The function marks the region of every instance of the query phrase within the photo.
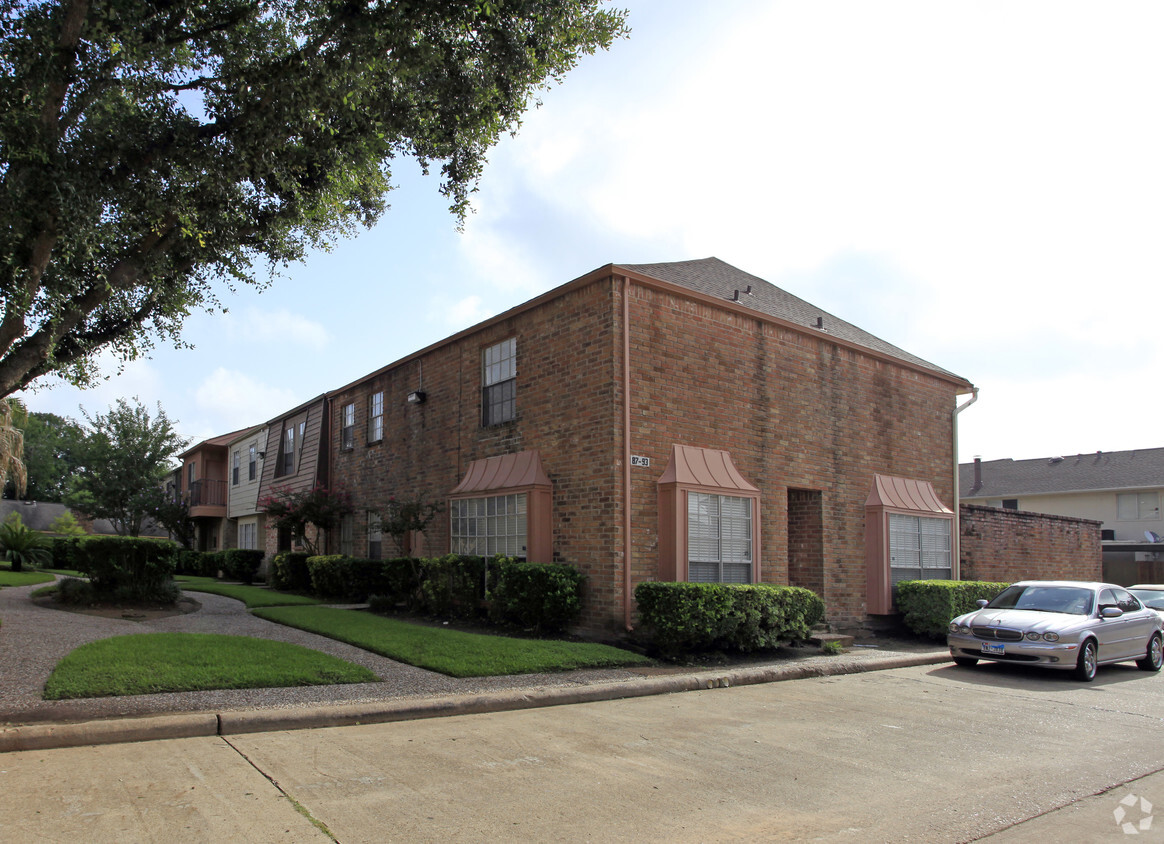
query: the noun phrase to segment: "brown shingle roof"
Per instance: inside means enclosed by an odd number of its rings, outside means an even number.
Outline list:
[[[1164,447],[1129,451],[1099,452],[1060,457],[1019,460],[1007,459],[981,462],[981,487],[974,489],[975,471],[973,462],[959,465],[959,485],[961,498],[994,498],[1053,493],[1127,489],[1164,488]]]
[[[733,300],[738,290],[740,303],[765,314],[810,328],[822,330],[839,339],[959,380],[965,379],[895,346],[793,295],[763,279],[745,272],[717,258],[652,264],[619,264],[619,268],[684,287],[715,298]]]

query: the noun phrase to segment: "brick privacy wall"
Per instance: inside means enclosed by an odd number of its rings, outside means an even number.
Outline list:
[[[666,466],[672,443],[727,450],[744,476],[761,490],[761,546],[758,550],[762,582],[790,583],[788,489],[816,490],[821,494],[821,557],[799,562],[796,578],[819,583],[830,623],[842,625],[862,624],[867,619],[864,553],[864,505],[876,472],[932,482],[941,500],[952,503],[953,475],[952,424],[956,388],[948,381],[836,345],[825,333],[795,330],[767,322],[725,302],[721,308],[682,295],[641,286],[631,286],[631,452],[652,458],[650,470],[634,470],[634,580],[654,579],[657,571],[657,478]]]
[[[1006,582],[1030,579],[1102,580],[1101,522],[1083,519],[974,505],[960,505],[961,579]]]
[[[814,336],[763,321],[725,302],[722,308],[681,295],[632,284],[630,292],[631,360],[631,454],[650,457],[650,466],[631,469],[632,586],[658,577],[658,482],[674,444],[726,449],[743,475],[760,488],[761,547],[757,551],[763,581],[817,583],[832,622],[843,624],[865,620],[864,505],[875,472],[931,481],[944,501],[951,501],[953,384],[837,345],[825,334]],[[473,460],[530,449],[538,450],[553,486],[554,561],[574,564],[587,575],[582,629],[617,633],[623,622],[622,286],[610,276],[551,298],[377,372],[332,396],[329,444],[333,482],[342,483],[354,496],[356,549],[366,549],[367,511],[383,507],[389,497],[419,494],[445,501]],[[481,350],[510,336],[517,338],[517,420],[489,428],[480,427]],[[790,571],[789,489],[805,490],[818,499],[819,538],[798,553],[795,571]],[[420,553],[444,554],[450,545],[447,511],[426,531]],[[368,443],[369,397],[384,390],[384,440]],[[347,403],[355,403],[354,448],[340,450],[340,412]],[[407,393],[424,388],[426,403],[409,406]],[[384,536],[384,555],[395,554]]]
[[[573,564],[587,575],[582,628],[609,631],[621,615],[621,498],[615,485],[619,423],[614,364],[614,298],[609,280],[571,291],[506,320],[456,338],[368,378],[332,396],[331,477],[350,491],[355,508],[354,543],[357,554],[367,554],[368,513],[384,507],[390,496],[409,497],[418,494],[445,502],[474,460],[532,449],[538,450],[553,487],[552,517],[554,561]],[[481,426],[482,350],[509,337],[516,337],[517,371],[516,420],[487,428]],[[442,555],[450,549],[447,508],[416,541],[415,554]],[[384,439],[378,443],[368,442],[370,396],[384,391]],[[341,450],[340,412],[349,402],[355,405],[354,446]],[[423,404],[407,404],[407,393],[423,388],[427,396]],[[383,535],[383,556],[397,556],[391,536]],[[338,553],[338,536],[333,538],[328,549]]]

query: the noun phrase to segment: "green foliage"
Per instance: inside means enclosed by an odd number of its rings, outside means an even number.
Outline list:
[[[641,626],[657,650],[668,655],[711,649],[745,652],[778,647],[783,641],[807,639],[813,626],[824,619],[824,604],[816,594],[804,588],[763,584],[745,585],[702,583],[647,582],[639,584],[635,591]]]
[[[98,595],[111,600],[173,602],[178,596],[172,578],[174,571],[176,546],[169,540],[149,538],[92,536],[77,540],[75,558],[76,568],[87,575]]]
[[[200,633],[149,633],[103,639],[80,646],[61,660],[45,684],[44,699],[53,700],[221,689],[262,688],[369,682],[379,679],[370,670],[320,652],[292,644],[250,637]]]
[[[0,550],[3,554],[3,559],[9,562],[12,571],[20,572],[26,565],[33,568],[45,566],[52,562],[51,542],[46,537],[24,525],[19,513],[14,511],[0,525]]]
[[[566,630],[577,618],[581,611],[584,575],[573,566],[557,564],[543,564],[503,560],[498,564],[495,581],[490,587],[491,617],[527,629],[558,632]]]
[[[87,531],[79,524],[71,511],[67,510],[51,522],[49,528],[50,532],[61,537],[78,537],[87,535]]]
[[[146,500],[149,505],[148,515],[159,525],[167,530],[172,538],[184,548],[192,548],[195,537],[195,524],[190,515],[190,506],[187,498],[170,491],[164,491],[151,496]]]
[[[844,653],[844,648],[840,641],[833,639],[822,641],[821,646],[822,652],[827,655],[838,655]]]
[[[639,655],[605,645],[544,639],[523,639],[470,633],[442,628],[412,624],[363,612],[323,607],[275,607],[253,611],[259,617],[333,638],[405,663],[456,677],[476,677],[642,664],[650,661]]]
[[[31,412],[23,425],[24,441],[24,463],[28,476],[28,483],[25,495],[26,499],[44,502],[61,502],[67,490],[69,480],[81,467],[81,455],[80,448],[85,438],[85,431],[76,420],[50,413]]]
[[[75,570],[76,548],[80,537],[55,537],[50,540],[51,560],[51,568],[61,570]]]
[[[108,518],[120,535],[139,536],[146,517],[155,511],[166,495],[161,485],[168,472],[170,459],[189,442],[177,434],[171,422],[159,404],[154,418],[135,398],[132,403],[122,398],[104,415],[85,416],[90,429],[80,449],[84,467],[72,478],[65,499],[69,506],[95,518]]]
[[[96,602],[98,597],[93,585],[89,581],[76,578],[63,578],[57,584],[57,601],[62,604],[82,607],[89,606]]]
[[[405,596],[412,590],[413,578],[409,560],[373,560],[336,555],[309,557],[306,562],[311,581],[311,591],[320,597],[332,600],[359,603],[367,601],[371,595],[390,596],[395,600]]]
[[[485,581],[484,577],[486,562],[483,557],[448,555],[440,558],[424,558],[416,561],[417,587],[413,595],[412,609],[426,614],[444,618],[471,617],[478,614],[485,591]]]
[[[235,549],[226,549],[222,553],[222,569],[226,579],[237,580],[245,584],[251,584],[259,569],[265,554],[262,550],[252,549]]]
[[[398,498],[390,496],[386,507],[378,512],[382,533],[389,535],[392,539],[399,554],[407,555],[409,551],[407,539],[411,533],[425,531],[434,518],[443,510],[443,503],[437,500],[430,500],[422,493],[410,498]]]
[[[278,268],[379,219],[397,157],[441,163],[442,187],[459,219],[465,212],[491,146],[516,128],[539,88],[562,79],[579,59],[626,33],[624,12],[602,9],[602,0],[529,0],[525,2],[338,3],[318,1],[222,0],[212,3],[44,3],[3,3],[0,21],[0,243],[0,397],[54,370],[77,385],[91,384],[96,376],[95,352],[107,348],[124,361],[148,351],[157,336],[181,345],[180,326],[191,310],[216,307],[218,288],[254,282],[254,266]]]
[[[950,621],[957,616],[977,609],[976,601],[980,599],[989,600],[1011,584],[1003,582],[929,580],[925,581],[903,581],[898,583],[895,601],[896,607],[903,615],[903,621],[908,628],[917,634],[936,639],[945,639]]]
[[[174,552],[175,570],[175,575],[202,576],[204,566],[203,561],[204,553],[186,548],[179,548]]]
[[[274,589],[299,593],[310,592],[312,588],[311,575],[307,565],[307,560],[311,555],[301,552],[283,552],[276,555],[271,563],[269,575],[269,584]]]
[[[315,555],[316,549],[307,536],[306,528],[309,524],[320,530],[327,530],[337,525],[342,517],[353,512],[350,495],[341,488],[330,490],[321,486],[316,486],[307,491],[297,491],[284,487],[273,488],[271,494],[258,500],[257,508],[266,513],[269,527],[278,530],[288,530],[301,541],[310,555]]]
[[[0,568],[0,587],[24,586],[42,583],[49,583],[53,581],[53,575],[47,573],[37,572],[28,572],[20,571],[16,572]]]

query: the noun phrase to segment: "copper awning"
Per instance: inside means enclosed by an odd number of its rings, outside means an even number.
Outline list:
[[[865,503],[866,507],[885,507],[915,512],[927,512],[953,516],[953,511],[943,504],[930,482],[885,475],[875,474],[872,488]]]
[[[539,453],[534,449],[510,454],[473,461],[468,468],[462,480],[448,495],[454,496],[497,491],[516,488],[551,487],[552,483],[543,469]]]

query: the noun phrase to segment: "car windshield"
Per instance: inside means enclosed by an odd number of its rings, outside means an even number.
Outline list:
[[[1153,609],[1164,609],[1164,590],[1132,589],[1131,592],[1146,606]]]
[[[1005,590],[988,603],[987,607],[994,609],[1017,609],[1030,611],[1064,613],[1086,615],[1092,613],[1093,599],[1093,591],[1084,587],[1032,585],[1014,585]]]

